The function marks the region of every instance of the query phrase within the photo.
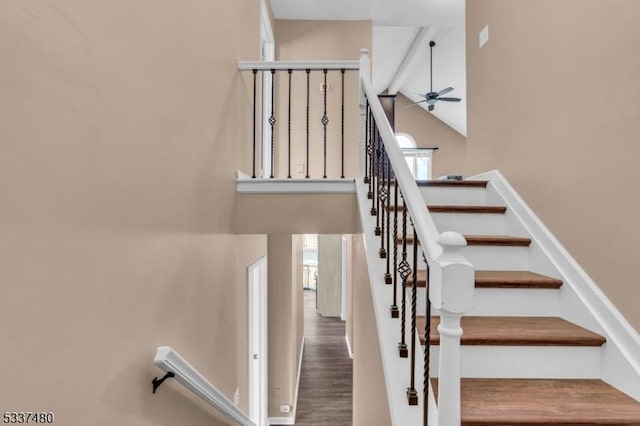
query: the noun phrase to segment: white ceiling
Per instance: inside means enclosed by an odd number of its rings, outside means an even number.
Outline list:
[[[432,27],[435,32],[434,40],[438,44],[434,50],[434,90],[438,91],[451,85],[455,89],[449,96],[462,98],[462,102],[456,103],[439,102],[433,112],[435,116],[460,133],[466,136],[465,13],[465,0],[270,0],[275,19],[320,20],[369,20],[373,21],[372,48],[372,81],[375,89],[379,94],[387,89],[419,31],[423,27]],[[405,77],[398,91],[414,101],[421,100],[416,94],[429,92],[429,48],[427,42],[420,45],[408,66]],[[425,104],[420,104],[426,109]]]

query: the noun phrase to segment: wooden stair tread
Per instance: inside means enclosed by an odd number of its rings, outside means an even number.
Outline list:
[[[468,246],[514,246],[525,247],[531,244],[531,238],[497,235],[464,235]],[[407,244],[413,244],[413,235],[407,235]],[[396,244],[402,244],[402,238],[399,234],[396,238]]]
[[[605,338],[584,328],[558,317],[504,317],[482,316],[463,316],[461,323],[463,334],[461,338],[461,345],[525,346],[600,346],[606,342]],[[440,321],[439,317],[433,316],[431,322],[431,330],[430,343],[438,346],[440,338],[437,328]],[[418,316],[417,322],[421,343],[424,344],[425,316]]]
[[[488,181],[470,180],[464,180],[460,181],[454,180],[417,180],[416,183],[419,187],[477,187],[486,188]]]
[[[475,270],[475,284],[476,288],[525,288],[548,289],[559,289],[563,284],[562,280],[528,271],[499,271]]]
[[[621,425],[640,425],[640,403],[598,379],[490,379],[462,378],[461,383],[461,409],[462,425],[477,426],[500,425]],[[438,380],[434,377],[431,382],[437,399]]]
[[[503,214],[507,211],[505,206],[496,206],[474,205],[427,205],[428,210],[432,213],[455,213],[478,214]],[[404,211],[404,206],[392,205],[394,206],[388,206],[388,211]]]
[[[532,243],[530,238],[499,235],[463,235],[467,241],[467,245],[474,246],[528,246]]]
[[[528,271],[501,271],[475,270],[475,288],[504,288],[527,289],[557,289],[561,287],[563,283],[561,280],[532,272]],[[426,270],[420,268],[417,275],[417,287],[422,288],[426,286]],[[409,279],[407,284],[411,285],[413,280]]]

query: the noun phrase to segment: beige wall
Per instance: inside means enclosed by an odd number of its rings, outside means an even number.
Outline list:
[[[302,262],[302,254],[300,237],[289,234],[269,234],[268,239],[268,346],[268,368],[268,413],[270,417],[290,417],[293,413],[285,414],[279,412],[279,405],[286,404],[293,406],[297,381],[297,373],[303,328],[302,307],[302,284],[296,281],[298,274],[294,272]]]
[[[245,332],[228,320],[243,317],[243,290],[232,284],[240,280],[237,273],[254,259],[236,251],[237,238],[231,234],[234,171],[238,162],[236,145],[248,136],[248,95],[236,69],[237,59],[255,59],[258,54],[258,2],[249,0],[220,3],[196,1],[105,1],[0,1],[0,186],[0,250],[3,306],[0,310],[0,373],[4,384],[0,389],[3,410],[40,410],[56,412],[56,423],[67,425],[217,425],[216,414],[174,381],[167,381],[155,396],[151,392],[151,379],[162,372],[152,365],[156,346],[171,345],[231,399],[236,387],[246,388]],[[262,239],[248,236],[243,243],[249,246]]]
[[[412,136],[415,140],[418,147],[439,147],[434,153],[432,159],[432,179],[443,175],[452,174],[463,174],[465,165],[466,138],[422,108],[416,106],[405,107],[413,102],[399,93],[396,99],[395,118],[395,132],[403,132]]]
[[[320,234],[353,233],[361,232],[359,213],[355,193],[344,193],[342,194],[238,194],[235,199],[233,222],[233,229],[239,233],[316,233]],[[282,219],[285,212],[286,220]]]
[[[358,296],[353,299],[353,348],[354,353],[353,368],[353,426],[387,426],[391,424],[386,386],[384,376],[372,297],[370,287],[366,255],[362,234],[354,235],[352,240],[353,260],[353,292]]]
[[[276,60],[358,60],[360,48],[371,49],[371,23],[363,21],[353,22],[343,21],[275,20]],[[327,82],[331,89],[327,94],[327,113],[329,120],[327,135],[327,177],[340,177],[341,143],[341,75],[339,71],[328,71]],[[358,71],[347,71],[345,75],[345,176],[356,176],[358,171],[358,147],[360,131],[360,124],[358,106]],[[298,163],[306,164],[306,73],[302,71],[292,73],[292,177],[305,177],[305,172],[299,172]],[[320,121],[323,115],[323,94],[320,89],[324,77],[322,72],[312,72],[310,80],[310,176],[321,177],[323,173],[323,127]],[[286,72],[280,74],[277,83],[280,95],[276,106],[278,123],[276,127],[277,145],[276,149],[277,167],[277,175],[283,177],[287,176],[287,156],[288,76]]]
[[[317,290],[318,310],[321,316],[326,317],[341,317],[342,275],[342,235],[318,235],[318,286]]]
[[[640,121],[637,117],[640,110],[640,36],[637,23],[640,19],[640,2],[633,0],[567,0],[560,2],[552,0],[474,0],[467,3],[468,142],[467,171],[473,173],[499,168],[528,203],[636,328],[640,330],[640,313],[638,309],[640,273],[637,263],[640,252],[636,243],[640,235],[640,199],[637,195],[640,179],[637,168],[640,157]],[[477,34],[488,23],[492,37],[483,49],[477,49]]]

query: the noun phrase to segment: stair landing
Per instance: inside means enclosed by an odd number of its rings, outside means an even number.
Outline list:
[[[640,425],[640,403],[613,388],[601,380],[583,379],[477,379],[462,378],[461,385],[462,425],[484,426],[495,425],[509,426],[522,425],[562,425],[566,426],[591,425]],[[437,379],[432,379],[433,389],[437,399]]]

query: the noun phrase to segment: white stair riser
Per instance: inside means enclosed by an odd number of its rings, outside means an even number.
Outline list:
[[[474,309],[467,314],[469,316],[560,316],[559,299],[559,291],[554,289],[496,289],[476,288],[474,296]],[[424,315],[426,311],[426,288],[419,288],[417,293],[418,307],[418,315]]]
[[[461,376],[472,378],[536,378],[593,379],[600,378],[601,347],[542,346],[478,346],[462,345],[461,350]],[[431,346],[430,364],[432,368],[432,376],[438,376],[439,346]]]
[[[496,246],[467,246],[460,251],[466,259],[473,264],[476,270],[528,270],[529,266],[528,257],[528,247]]]
[[[452,231],[464,234],[497,235],[505,235],[505,219],[503,214],[453,213],[433,213],[432,215],[437,228],[440,233],[448,231]]]
[[[486,192],[485,188],[466,188],[444,187],[419,187],[427,204],[458,205],[486,205]]]

